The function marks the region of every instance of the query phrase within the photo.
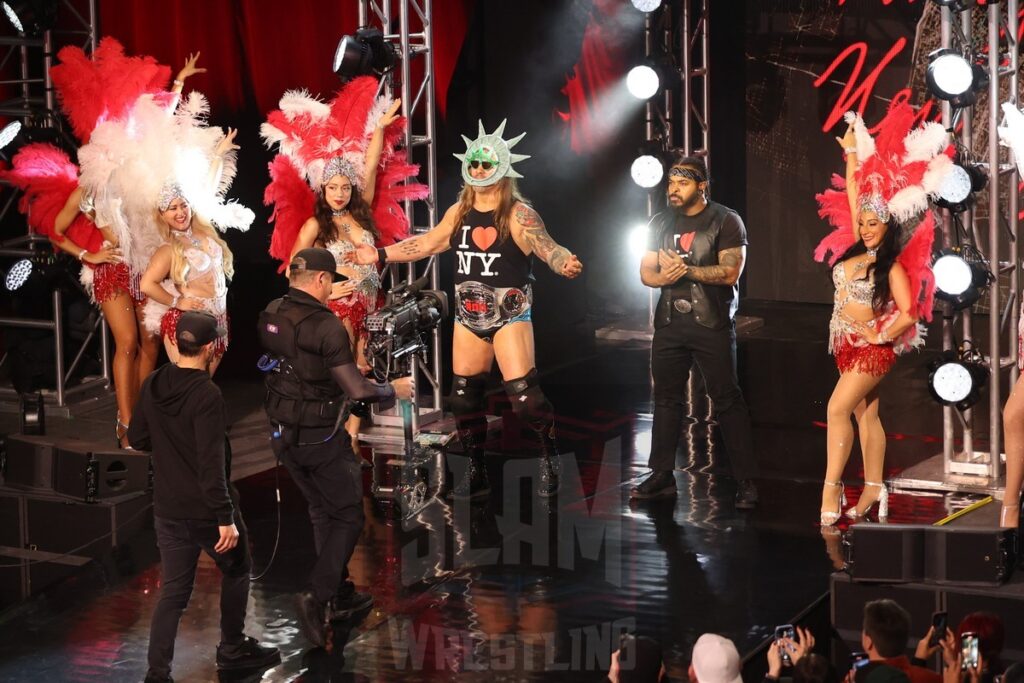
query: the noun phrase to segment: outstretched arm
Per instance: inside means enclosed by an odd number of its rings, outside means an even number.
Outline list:
[[[177,75],[173,83],[172,92],[179,94],[182,92],[185,80],[190,76],[199,73],[205,73],[208,69],[195,67],[201,53],[197,52],[189,55],[184,65]]]
[[[376,177],[383,147],[384,133],[386,128],[398,118],[397,112],[401,104],[401,99],[396,99],[389,108],[381,117],[377,124],[367,150],[365,161],[365,173],[362,196],[367,205],[372,205],[375,192]]]
[[[513,235],[519,234],[535,254],[549,266],[551,270],[557,274],[570,278],[576,277],[582,270],[582,265],[576,256],[571,253],[568,249],[556,243],[546,230],[545,226],[538,213],[532,207],[520,202],[513,211],[512,226]]]
[[[213,160],[210,166],[208,181],[209,186],[216,194],[219,187],[221,176],[223,169],[223,158],[225,154],[241,149],[234,141],[237,134],[237,129],[228,128],[226,134],[222,137],[215,150]]]
[[[854,240],[858,242],[860,238],[858,220],[859,216],[858,201],[858,195],[859,191],[855,176],[858,165],[856,149],[856,140],[852,122],[842,138],[837,137],[836,140],[843,149],[846,162],[846,186],[851,215],[851,221]]]
[[[452,205],[447,211],[439,224],[424,234],[413,236],[384,248],[388,262],[400,263],[413,262],[446,251],[450,246],[449,242],[456,228],[458,205]],[[354,252],[347,255],[352,263],[363,265],[379,263],[379,254],[377,249],[368,244],[357,244]]]

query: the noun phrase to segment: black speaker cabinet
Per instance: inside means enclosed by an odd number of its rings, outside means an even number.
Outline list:
[[[1006,582],[1013,573],[1017,552],[1015,546],[1016,530],[1008,529],[942,527],[925,528],[925,580],[930,583],[970,585],[999,585]]]
[[[56,492],[88,502],[145,491],[150,487],[150,459],[147,453],[125,450],[91,452],[57,447],[54,469],[53,487]]]
[[[852,580],[896,583],[922,581],[924,576],[925,527],[918,525],[882,524],[859,524],[850,528],[846,535],[848,569]]]
[[[13,434],[7,437],[5,443],[5,485],[40,490],[51,490],[53,483],[53,463],[55,455],[55,447],[52,441],[44,437]]]

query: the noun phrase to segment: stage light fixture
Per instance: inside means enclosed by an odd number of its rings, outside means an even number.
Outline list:
[[[664,167],[660,159],[653,155],[649,154],[642,154],[633,161],[630,171],[632,178],[636,184],[643,188],[649,189],[655,187],[660,183],[664,176]]]
[[[941,48],[932,52],[928,57],[928,65],[926,69],[926,86],[933,96],[939,99],[949,101],[954,108],[963,108],[973,105],[976,101],[978,93],[987,87],[989,79],[988,74],[980,64],[971,62],[964,54],[952,48]]]
[[[981,298],[983,292],[994,279],[987,263],[978,251],[972,247],[966,246],[958,248],[946,249],[939,252],[932,266],[936,286],[935,295],[939,299],[950,302],[955,310],[960,310],[971,306]]]
[[[633,6],[639,11],[647,13],[654,11],[661,5],[661,0],[631,0]]]
[[[636,98],[642,100],[646,100],[652,97],[658,92],[661,87],[661,80],[659,74],[652,66],[646,65],[640,65],[632,68],[627,74],[626,83],[628,91]]]
[[[962,411],[976,403],[982,389],[987,381],[989,373],[982,356],[977,352],[963,349],[959,352],[948,351],[929,365],[928,385],[930,394],[940,404],[953,406]]]
[[[983,166],[977,163],[958,160],[944,178],[937,194],[936,205],[947,209],[956,215],[968,209],[975,202],[975,194],[985,188],[988,178]]]
[[[359,28],[354,36],[345,36],[340,40],[335,52],[333,63],[333,72],[344,82],[363,75],[374,75],[379,77],[394,68],[398,61],[398,54],[394,45],[386,41],[383,34],[379,29],[371,27]]]
[[[629,251],[634,258],[639,259],[647,250],[649,228],[646,223],[641,223],[631,228],[627,236],[627,242]]]
[[[0,150],[6,148],[19,134],[22,128],[22,123],[19,121],[12,121],[4,126],[0,131]]]
[[[0,3],[0,8],[11,24],[20,35],[36,37],[53,28],[56,21],[59,0],[12,0]]]
[[[34,269],[32,261],[28,258],[24,258],[14,263],[6,274],[4,283],[5,287],[8,292],[14,292],[21,288],[28,280],[31,276]]]

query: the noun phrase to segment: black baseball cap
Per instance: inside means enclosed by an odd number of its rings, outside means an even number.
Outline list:
[[[326,249],[320,248],[306,248],[297,252],[290,262],[289,268],[290,272],[303,271],[319,271],[332,273],[334,283],[349,279],[344,275],[336,271],[337,264],[332,253]]]
[[[202,311],[186,311],[181,316],[176,327],[176,339],[178,343],[184,342],[202,346],[214,341],[219,338],[226,335],[227,330],[218,324],[217,318],[209,313]]]

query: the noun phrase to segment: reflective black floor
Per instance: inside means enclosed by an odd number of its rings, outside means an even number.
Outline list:
[[[741,653],[750,650],[827,590],[829,573],[842,559],[839,532],[819,529],[817,521],[824,456],[824,407],[836,375],[822,341],[828,311],[770,313],[765,326],[740,343],[740,373],[755,424],[755,440],[763,470],[760,507],[754,512],[738,513],[731,504],[735,489],[707,420],[707,401],[695,398],[678,459],[676,500],[630,505],[627,490],[643,474],[650,443],[648,360],[644,347],[599,347],[594,353],[544,375],[545,389],[560,413],[560,430],[570,454],[563,458],[563,489],[555,502],[546,504],[528,494],[534,461],[495,453],[489,464],[495,493],[486,505],[433,503],[405,518],[397,506],[364,498],[367,525],[350,567],[354,583],[374,595],[374,607],[356,623],[337,624],[330,648],[313,651],[299,634],[291,607],[291,594],[302,587],[315,553],[304,502],[284,471],[262,470],[238,481],[258,571],[267,564],[276,536],[275,480],[279,477],[282,494],[279,547],[273,565],[252,589],[249,633],[282,649],[283,664],[266,672],[225,680],[280,681],[602,681],[620,632],[649,634],[664,644],[671,675],[683,679],[693,641],[703,632],[715,631],[734,639]],[[89,572],[0,616],[0,681],[142,681],[149,622],[160,582],[150,538],[137,540],[136,572]],[[927,397],[922,368],[927,353],[903,360],[883,385],[883,419],[890,432],[887,470],[899,470],[937,452],[939,413]],[[179,633],[173,674],[178,681],[218,681],[212,658],[218,637],[218,573],[205,561]],[[942,497],[895,495],[889,521],[932,521],[945,515],[947,502]],[[232,433],[249,444],[242,451],[249,472],[259,470],[259,420],[245,419]],[[251,414],[259,394],[248,385],[226,387],[235,415]],[[860,491],[859,455],[855,452],[846,474],[852,505]]]

